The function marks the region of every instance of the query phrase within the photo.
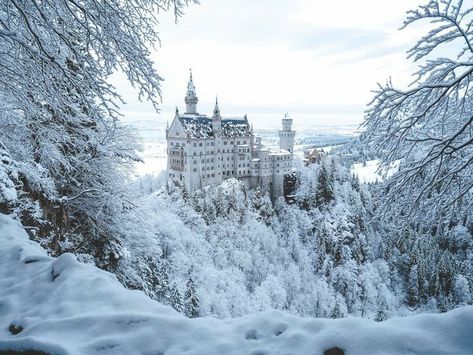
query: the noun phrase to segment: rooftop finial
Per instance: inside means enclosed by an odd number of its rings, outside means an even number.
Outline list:
[[[189,68],[190,76],[190,81],[193,81],[192,72],[192,68]]]

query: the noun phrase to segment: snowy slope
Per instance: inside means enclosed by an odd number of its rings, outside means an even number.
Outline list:
[[[388,169],[382,169],[380,172],[379,167],[380,163],[379,160],[371,160],[364,163],[366,164],[360,163],[353,164],[351,171],[353,174],[359,178],[360,182],[365,183],[375,183],[380,182],[393,175],[398,169],[399,165],[399,161],[394,162]]]
[[[30,242],[21,227],[9,218],[0,215],[0,350],[14,350],[34,349],[53,354],[147,354],[162,355],[185,354],[247,354],[251,355],[278,354],[323,354],[324,350],[336,346],[346,349],[346,354],[473,354],[473,307],[465,307],[440,315],[420,315],[408,318],[396,318],[380,323],[364,319],[353,318],[337,320],[305,319],[274,311],[253,314],[237,319],[219,320],[211,318],[187,319],[171,309],[149,299],[142,292],[125,290],[113,275],[90,266],[78,263],[73,255],[65,254],[56,259],[47,256],[37,244]]]

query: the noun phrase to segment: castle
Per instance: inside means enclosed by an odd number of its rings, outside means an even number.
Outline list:
[[[190,192],[212,184],[219,184],[225,179],[236,178],[245,182],[248,187],[270,193],[271,197],[276,198],[283,195],[285,178],[292,172],[292,167],[295,131],[292,130],[292,119],[286,115],[282,122],[282,128],[279,132],[280,149],[271,149],[262,145],[261,138],[254,136],[252,125],[250,126],[247,116],[227,118],[222,117],[217,100],[212,117],[197,113],[197,106],[198,100],[191,72],[185,99],[186,111],[183,115],[177,109],[171,125],[166,128],[167,150],[168,157],[167,164],[167,172],[170,179],[183,186]]]

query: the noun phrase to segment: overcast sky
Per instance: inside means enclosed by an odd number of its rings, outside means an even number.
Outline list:
[[[395,83],[407,84],[414,67],[406,58],[406,51],[420,35],[418,28],[399,31],[407,11],[422,2],[415,0],[348,0],[332,1],[310,0],[201,0],[201,4],[189,8],[176,25],[172,13],[161,17],[161,46],[153,56],[158,72],[166,79],[162,86],[163,95],[162,116],[170,116],[176,106],[184,108],[183,99],[188,78],[188,69],[192,68],[199,101],[198,112],[210,114],[217,94],[223,115],[248,114],[270,114],[280,118],[287,111],[294,117],[319,123],[341,124],[361,122],[364,110],[372,95],[371,90],[391,76]],[[154,115],[150,104],[136,102],[136,93],[121,80],[115,77],[115,81],[128,103],[123,109],[125,115],[131,118]]]

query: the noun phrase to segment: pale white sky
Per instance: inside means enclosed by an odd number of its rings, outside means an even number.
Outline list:
[[[184,108],[183,100],[188,78],[188,69],[192,68],[199,101],[199,112],[210,114],[217,94],[223,115],[248,114],[273,114],[278,118],[288,111],[296,120],[298,116],[319,123],[336,124],[361,122],[366,105],[372,97],[371,90],[391,76],[395,83],[408,84],[414,65],[406,59],[405,52],[423,32],[420,27],[399,31],[406,11],[425,1],[413,0],[341,0],[337,1],[307,0],[201,0],[201,4],[189,7],[177,25],[171,13],[161,19],[161,47],[153,56],[158,72],[166,79],[162,86],[163,99],[161,116],[170,116],[176,106]],[[155,115],[151,105],[137,102],[135,92],[118,77],[115,82],[128,104],[122,108],[126,116],[132,118]]]

